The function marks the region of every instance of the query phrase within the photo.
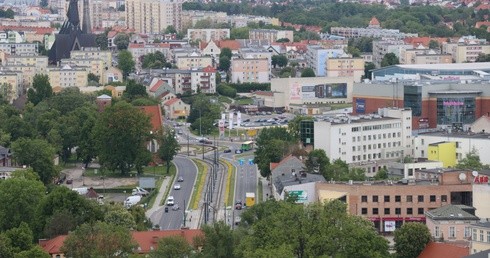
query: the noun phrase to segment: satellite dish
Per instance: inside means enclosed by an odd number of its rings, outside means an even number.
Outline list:
[[[475,177],[479,176],[478,175],[478,171],[472,171],[472,175]]]
[[[464,173],[460,173],[459,176],[459,180],[461,181],[465,181],[466,179],[466,174]]]

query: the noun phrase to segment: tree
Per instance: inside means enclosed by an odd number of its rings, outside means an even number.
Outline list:
[[[41,246],[37,245],[28,250],[15,254],[14,258],[50,258],[51,256],[42,249]]]
[[[175,132],[173,131],[167,130],[163,135],[160,140],[160,147],[158,151],[158,155],[160,159],[161,159],[165,162],[167,170],[167,174],[169,173],[170,169],[171,162],[176,155],[177,155],[180,150],[180,146],[175,136]]]
[[[204,235],[203,247],[202,254],[205,257],[212,257],[221,258],[230,257],[234,257],[235,240],[233,235],[233,231],[230,226],[223,221],[219,221],[209,225],[205,224],[202,228]]]
[[[113,206],[108,209],[110,210],[106,212],[104,216],[104,222],[105,222],[112,225],[119,226],[120,226],[129,230],[134,230],[136,226],[135,220],[134,219],[131,213],[126,209],[120,205],[116,205],[118,206]]]
[[[138,83],[134,80],[128,80],[125,92],[123,93],[123,97],[126,98],[129,102],[137,98],[144,97],[148,97],[148,95],[146,91],[146,87],[143,85]]]
[[[425,224],[414,222],[409,222],[403,224],[401,228],[397,229],[394,233],[395,249],[397,253],[397,257],[404,258],[410,258],[417,257],[431,240],[431,235],[429,230]]]
[[[303,70],[301,74],[301,77],[314,77],[316,76],[315,73],[312,68],[307,68]]]
[[[48,0],[41,0],[40,3],[40,7],[44,8],[48,6]]]
[[[157,249],[150,252],[150,258],[165,258],[186,257],[191,257],[192,251],[192,247],[188,244],[186,239],[181,236],[169,236],[171,237],[166,237],[159,240]]]
[[[440,47],[438,41],[434,40],[430,40],[429,45],[429,49],[439,49]]]
[[[272,56],[271,62],[275,69],[276,66],[282,67],[285,67],[287,65],[288,61],[287,57],[284,55],[276,55]]]
[[[13,257],[13,253],[11,245],[10,239],[4,235],[5,234],[0,233],[0,257]]]
[[[16,253],[23,251],[29,250],[33,245],[33,233],[29,226],[26,222],[21,222],[19,226],[5,231],[5,236],[9,238],[10,240],[12,251]]]
[[[33,87],[28,90],[28,100],[35,105],[36,105],[43,100],[49,98],[53,95],[52,88],[49,82],[49,78],[48,75],[36,74],[33,78],[33,82],[32,86]]]
[[[114,39],[114,45],[116,45],[118,50],[125,50],[128,48],[129,42],[129,35],[128,35],[125,33],[119,33]]]
[[[232,58],[232,52],[230,48],[224,47],[226,48],[222,48],[219,56],[220,58],[225,57],[227,57],[230,61]]]
[[[125,78],[133,71],[135,66],[135,62],[133,59],[131,52],[130,52],[126,50],[123,50],[119,52],[118,57],[118,63],[117,67],[123,72],[123,77]]]
[[[113,106],[107,108],[99,117],[94,129],[98,153],[99,161],[104,167],[113,170],[118,170],[125,176],[132,168],[136,168],[139,173],[142,172],[142,166],[147,164],[151,159],[150,153],[146,148],[146,142],[149,138],[151,126],[148,116],[127,102],[119,101]]]
[[[381,67],[384,67],[399,64],[399,60],[397,56],[393,53],[386,53],[381,62]]]
[[[276,127],[271,128],[266,128],[262,129],[257,138],[256,143],[255,163],[256,163],[263,177],[267,177],[271,174],[270,165],[271,162],[278,162],[289,153],[290,147],[292,145],[296,142],[292,135],[288,133],[287,128]]]
[[[381,168],[383,169],[378,170],[374,177],[375,180],[383,180],[388,179],[388,170],[385,168]]]
[[[483,169],[484,167],[480,160],[480,158],[475,149],[473,149],[468,153],[467,153],[466,157],[460,160],[456,166],[456,168],[461,169],[467,169],[479,171]]]
[[[323,149],[316,149],[308,153],[308,157],[305,162],[306,170],[310,173],[318,173],[323,175],[327,173],[328,167],[330,163],[330,161],[325,152]]]
[[[231,63],[230,59],[228,57],[224,56],[225,57],[220,57],[219,60],[219,69],[223,71],[228,71],[230,67]]]
[[[35,139],[21,138],[12,143],[12,149],[14,153],[14,156],[19,164],[26,165],[32,167],[34,171],[38,174],[42,182],[47,185],[52,182],[53,177],[57,175],[58,171],[56,169],[54,165],[53,159],[55,158],[55,152],[53,148],[47,141],[40,139]]]
[[[12,84],[8,83],[3,83],[1,84],[0,85],[0,104],[6,103],[10,103],[14,98],[15,97],[14,95],[13,88]]]
[[[371,79],[372,75],[372,70],[374,70],[376,68],[374,63],[370,62],[366,62],[364,68],[364,73],[363,78],[366,79]]]
[[[299,141],[301,136],[301,122],[307,120],[313,120],[313,117],[309,116],[306,116],[298,115],[296,116],[288,122],[288,131],[294,139]]]
[[[96,43],[97,47],[98,47],[102,50],[107,50],[108,48],[108,36],[107,38],[108,32],[109,30],[106,29],[104,33],[98,34],[96,36]]]
[[[475,61],[476,62],[490,62],[490,54],[486,54],[482,53],[481,54],[480,53]]]
[[[165,34],[173,34],[177,33],[177,31],[174,26],[171,25],[167,26],[167,27],[165,31]]]
[[[45,187],[40,181],[36,181],[19,178],[11,178],[0,183],[0,203],[3,203],[0,206],[0,231],[4,231],[18,226],[21,222],[25,222],[29,224],[32,229],[36,220],[36,207],[45,194]]]
[[[84,224],[78,227],[75,231],[71,232],[65,240],[61,249],[67,257],[126,257],[131,254],[134,247],[130,231],[126,228],[102,222],[97,222],[93,224]]]
[[[100,80],[100,76],[96,75],[92,73],[89,73],[87,77],[88,82],[94,82],[98,84]]]

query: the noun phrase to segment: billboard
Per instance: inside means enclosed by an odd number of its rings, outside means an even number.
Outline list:
[[[395,231],[396,227],[396,222],[394,221],[385,221],[384,224],[384,232],[391,232]]]
[[[290,191],[288,192],[289,196],[296,196],[297,198],[296,203],[303,203],[307,202],[307,193],[308,192],[299,190],[300,191]]]
[[[427,118],[420,118],[418,122],[419,122],[419,127],[420,129],[424,129],[429,128],[429,119]]]
[[[294,83],[291,87],[290,92],[290,99],[293,100],[299,100],[301,97],[301,87],[298,83]]]
[[[347,83],[326,83],[328,84],[323,84],[315,85],[315,97],[318,98],[347,98]]]
[[[366,109],[366,104],[364,103],[366,103],[365,99],[356,99],[355,103],[355,107],[356,113],[360,114],[364,114]]]

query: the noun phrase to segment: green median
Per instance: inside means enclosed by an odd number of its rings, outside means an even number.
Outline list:
[[[207,167],[203,161],[196,159],[192,159],[192,160],[196,165],[198,169],[196,177],[196,183],[195,183],[192,195],[190,202],[190,209],[195,210],[197,210],[199,206],[199,202],[201,199],[202,193],[208,172],[206,167]]]
[[[225,190],[225,206],[232,206],[233,204],[233,200],[235,184],[234,185],[236,172],[235,167],[229,162],[225,160],[220,160],[226,165],[227,169],[227,178]]]

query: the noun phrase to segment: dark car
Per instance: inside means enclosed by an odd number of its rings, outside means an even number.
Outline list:
[[[237,200],[235,203],[235,209],[237,210],[241,210],[242,208],[242,204],[241,200]]]
[[[179,182],[183,182],[184,180],[185,179],[181,176],[179,176],[177,180]]]
[[[231,153],[231,149],[226,149],[225,148],[224,153]]]
[[[73,179],[67,179],[66,182],[66,184],[72,184],[73,183]]]
[[[166,214],[167,213],[168,213],[169,210],[167,206],[164,208]]]

